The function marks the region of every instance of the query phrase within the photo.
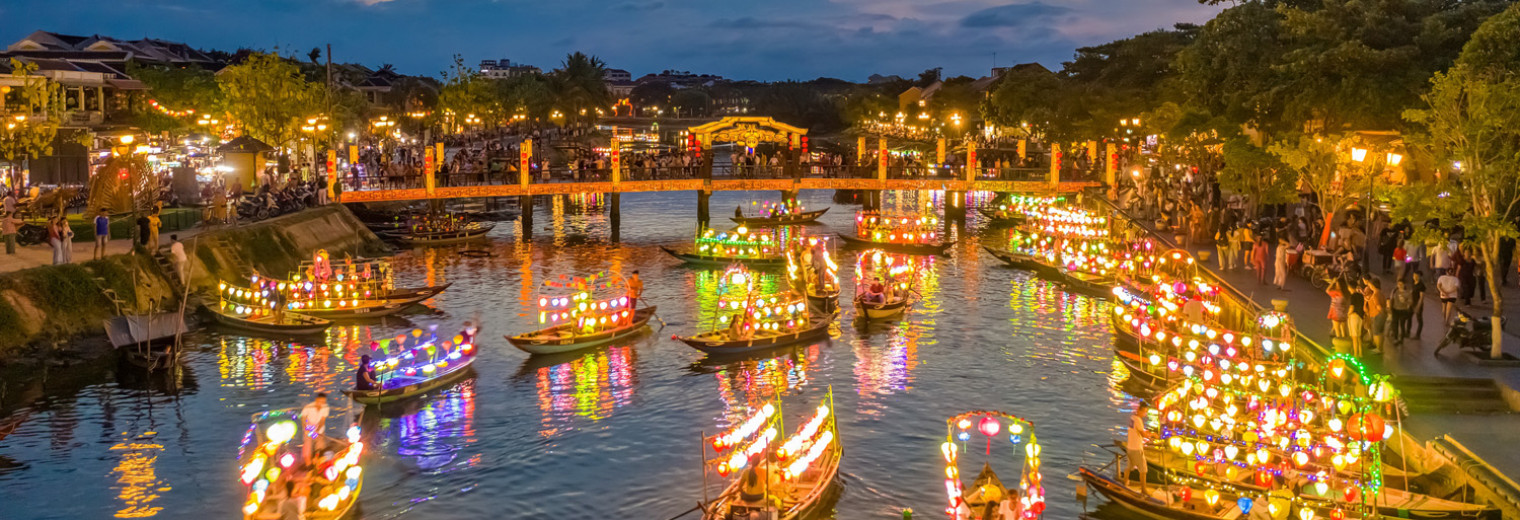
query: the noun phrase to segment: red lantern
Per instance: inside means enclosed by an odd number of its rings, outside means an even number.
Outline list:
[[[1344,491],[1344,495],[1345,501],[1349,503],[1353,503],[1357,501],[1359,493],[1359,489],[1354,486],[1348,486]]]
[[[984,417],[978,427],[980,432],[990,437],[995,435],[999,432],[1001,427],[999,422],[995,419],[991,417]]]
[[[1383,440],[1386,426],[1386,422],[1381,416],[1372,413],[1352,415],[1346,422],[1346,428],[1348,436],[1355,440],[1365,440],[1369,442],[1377,442]]]
[[[1181,494],[1182,502],[1187,502],[1191,500],[1192,494],[1192,488],[1188,487],[1183,487]]]
[[[1255,479],[1255,483],[1261,487],[1270,487],[1273,483],[1274,479],[1272,474],[1264,470],[1256,472]]]
[[[1331,510],[1330,516],[1332,520],[1345,520],[1345,514],[1343,510],[1339,509]]]

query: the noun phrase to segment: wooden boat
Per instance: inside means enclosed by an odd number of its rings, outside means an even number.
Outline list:
[[[482,238],[495,227],[495,223],[474,223],[463,228],[451,231],[427,233],[407,233],[396,238],[402,245],[413,246],[426,246],[454,244]]]
[[[854,303],[857,318],[871,321],[892,319],[903,315],[910,304],[909,299],[905,297],[882,303],[864,301],[864,294],[859,294],[854,297]]]
[[[784,256],[778,256],[774,258],[753,258],[708,256],[689,253],[683,253],[661,246],[661,250],[672,256],[694,265],[716,267],[723,267],[736,263],[742,264],[754,268],[775,268],[784,267],[786,262]]]
[[[978,212],[995,224],[1002,225],[1020,225],[1027,221],[1027,216],[1022,214],[1014,215],[1006,215],[996,210],[984,206],[978,208]]]
[[[182,313],[156,313],[149,315],[121,316],[104,320],[103,325],[113,347],[118,348],[137,345],[160,343],[173,340],[175,336],[187,332],[187,327]]]
[[[724,355],[748,353],[827,337],[832,316],[812,316],[809,327],[788,333],[772,333],[763,331],[748,339],[728,339],[726,329],[701,333],[687,337],[678,337],[677,339],[696,349],[711,355]]]
[[[1079,467],[1078,472],[1086,487],[1096,491],[1115,503],[1153,520],[1225,520],[1226,516],[1203,513],[1172,506],[1155,497],[1143,495],[1137,490],[1106,476],[1098,474],[1085,467]],[[1156,494],[1163,494],[1161,486],[1156,486],[1150,490]]]
[[[423,393],[447,386],[461,379],[472,372],[471,367],[476,357],[474,354],[462,356],[453,362],[445,369],[430,376],[412,376],[398,375],[381,381],[382,388],[377,390],[362,390],[348,389],[343,392],[357,402],[365,404],[383,404],[413,397]]]
[[[814,222],[830,209],[825,207],[824,209],[804,212],[793,215],[785,215],[777,217],[730,217],[731,221],[743,225],[755,227],[768,227],[806,224]]]
[[[1113,296],[1112,290],[1115,285],[1114,278],[1079,271],[1075,271],[1057,267],[1057,273],[1061,276],[1060,280],[1070,291],[1098,298],[1106,299]]]
[[[279,316],[268,314],[237,313],[231,309],[206,306],[205,309],[216,323],[230,328],[246,331],[284,336],[302,336],[320,334],[329,328],[332,324],[330,320],[308,316],[293,312],[286,312]]]
[[[703,520],[743,520],[753,518],[768,518],[782,520],[796,520],[809,517],[825,509],[830,491],[834,489],[842,454],[841,441],[832,412],[826,418],[817,415],[792,437],[786,440],[786,444],[802,441],[811,443],[800,444],[801,450],[790,458],[773,461],[764,460],[743,470],[713,501],[703,505]],[[802,471],[784,480],[777,473],[788,470],[792,459],[798,458],[810,448],[821,450]],[[830,394],[817,409],[830,412],[834,406],[831,389]],[[810,426],[814,427],[812,432],[806,431]]]
[[[1030,256],[1020,253],[1008,251],[998,251],[985,246],[982,248],[999,260],[1011,267],[1023,270],[1034,272],[1038,274],[1048,275],[1056,272],[1054,268],[1043,263]]]
[[[313,306],[300,308],[299,312],[304,315],[332,320],[359,319],[382,317],[393,315],[406,309],[415,303],[414,301],[378,300],[359,300],[359,305],[352,305],[337,307],[321,307]]]
[[[297,471],[298,466],[287,462],[303,455],[300,443],[312,441],[300,432],[300,409],[269,410],[254,416],[239,451],[237,471],[248,498],[243,502],[242,519],[251,520],[275,513],[266,499],[266,490],[282,489],[290,471]],[[323,466],[331,477],[326,484],[314,484],[303,518],[310,520],[337,520],[348,516],[357,504],[363,481],[363,469],[360,464],[365,444],[361,441],[361,430],[355,423],[348,428],[344,439],[323,435],[324,451],[334,454]]]
[[[447,283],[442,285],[421,287],[417,288],[398,288],[391,291],[386,297],[387,300],[404,302],[408,304],[418,303],[441,293],[450,287],[452,283]]]
[[[842,290],[837,288],[824,294],[815,294],[810,292],[806,295],[809,307],[822,313],[832,313],[837,311],[838,303],[838,297]]]
[[[604,345],[643,331],[657,310],[657,305],[635,310],[631,324],[624,327],[600,332],[595,334],[578,336],[573,333],[574,323],[566,323],[532,332],[506,337],[510,344],[532,355],[543,355],[564,353]]]
[[[860,249],[879,249],[886,252],[916,255],[944,255],[946,250],[955,245],[954,241],[937,244],[907,244],[884,242],[878,242],[845,235],[841,233],[839,237],[850,247]]]

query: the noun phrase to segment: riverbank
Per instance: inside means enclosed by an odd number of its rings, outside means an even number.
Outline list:
[[[47,265],[0,274],[0,365],[22,361],[37,363],[54,356],[83,357],[109,349],[102,338],[102,322],[110,317],[177,308],[183,292],[160,263],[149,255],[125,251],[99,260],[65,265]],[[247,225],[204,228],[183,241],[190,260],[190,293],[213,289],[220,279],[243,277],[253,269],[283,276],[318,249],[327,249],[334,257],[383,255],[388,248],[342,205],[330,205]]]

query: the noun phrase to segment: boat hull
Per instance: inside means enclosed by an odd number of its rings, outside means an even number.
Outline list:
[[[1220,516],[1208,515],[1171,507],[1152,498],[1147,497],[1112,479],[1083,467],[1078,470],[1081,478],[1088,488],[1096,491],[1113,502],[1153,520],[1222,520]]]
[[[946,251],[956,243],[952,241],[940,244],[901,244],[877,242],[839,234],[839,236],[846,246],[858,249],[877,249],[887,252],[914,255],[944,255]]]
[[[159,313],[151,315],[122,316],[104,320],[103,325],[113,347],[118,348],[143,344],[159,344],[173,341],[176,335],[185,333],[187,329],[183,315],[179,313]]]
[[[476,357],[472,355],[465,358],[465,361],[443,374],[417,383],[401,387],[387,389],[363,391],[357,390],[346,390],[343,392],[355,401],[364,404],[382,404],[406,399],[453,384],[473,372],[473,363]]]
[[[1024,223],[1027,219],[1024,215],[1014,216],[1001,216],[995,211],[990,210],[984,207],[980,207],[977,211],[993,223],[1001,225],[1019,225]]]
[[[857,297],[854,301],[854,305],[857,312],[857,318],[873,321],[893,319],[904,315],[908,305],[908,299],[902,299],[894,302],[880,303],[868,303]]]
[[[320,334],[329,328],[333,323],[329,320],[312,317],[292,312],[286,312],[287,319],[281,322],[259,319],[251,319],[247,317],[229,314],[207,306],[206,310],[215,322],[225,327],[243,331],[286,336],[300,336]]]
[[[753,268],[780,268],[785,266],[785,258],[761,259],[751,259],[724,257],[712,257],[679,252],[665,247],[660,247],[664,252],[689,264],[702,266],[723,267],[736,263]]]
[[[301,308],[300,313],[309,316],[333,320],[351,320],[383,317],[397,314],[413,304],[413,302],[391,301],[387,300],[385,304],[355,308],[335,308],[327,309]]]
[[[1056,274],[1055,269],[1036,260],[1031,257],[1017,253],[1007,252],[1001,252],[984,246],[983,249],[999,260],[1003,262],[1010,267],[1035,273],[1044,276],[1050,276]]]
[[[741,354],[766,350],[774,348],[827,337],[830,322],[825,316],[816,320],[811,327],[793,333],[756,339],[711,341],[694,336],[677,338],[682,342],[696,349],[711,355],[722,355]]]
[[[417,303],[437,295],[449,288],[453,284],[450,283],[436,286],[429,286],[417,288],[408,288],[396,289],[387,295],[387,299],[408,304]]]
[[[738,224],[753,227],[767,227],[808,224],[814,222],[830,209],[825,207],[824,209],[805,212],[793,217],[731,217],[730,220]]]
[[[426,235],[415,235],[407,234],[396,237],[397,241],[403,245],[414,246],[426,246],[456,244],[482,238],[494,228],[494,224],[484,224],[465,231],[454,233]]]
[[[626,327],[589,336],[571,337],[562,339],[545,337],[544,333],[555,328],[505,337],[513,346],[530,354],[537,355],[548,355],[565,353],[604,345],[639,333],[646,329],[649,321],[657,311],[657,305],[635,310],[633,322]]]

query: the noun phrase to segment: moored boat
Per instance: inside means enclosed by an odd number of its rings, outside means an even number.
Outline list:
[[[947,498],[946,513],[952,518],[971,520],[1005,520],[1039,518],[1045,509],[1045,502],[1040,459],[1041,448],[1037,441],[1033,423],[1013,415],[998,411],[976,410],[949,417],[946,422],[946,437],[940,448],[943,462],[946,466],[944,486]],[[1000,440],[1005,438],[1024,452],[1024,461],[1020,473],[1019,486],[1011,489],[1004,485],[991,466],[993,446],[1004,446],[1001,442],[993,443],[994,436]],[[959,466],[962,456],[976,456],[981,449],[973,449],[970,440],[976,432],[987,438],[987,458],[970,488],[963,488]]]
[[[1000,251],[984,246],[983,249],[1000,261],[1011,267],[1022,270],[1033,272],[1037,274],[1048,275],[1055,272],[1055,269],[1039,261],[1033,257],[1022,253],[1007,251]]]
[[[301,433],[300,409],[269,410],[254,416],[239,451],[239,477],[247,495],[242,508],[243,519],[248,520],[278,516],[279,503],[273,496],[285,493],[287,483],[311,486],[311,493],[302,516],[309,520],[336,520],[346,517],[357,504],[363,481],[363,469],[360,464],[365,445],[360,439],[360,430],[357,424],[350,426],[342,439],[322,435],[323,452],[333,454],[313,461],[302,461],[303,452],[317,453],[315,449],[306,450],[301,444],[318,440]],[[312,464],[309,475],[297,475],[307,462]]]
[[[838,276],[838,266],[833,259],[828,247],[828,236],[809,236],[797,238],[792,247],[787,247],[787,279],[793,290],[806,296],[809,308],[821,313],[831,313],[838,309],[838,297],[841,292]]]
[[[495,227],[495,223],[471,223],[456,229],[424,232],[412,231],[394,238],[403,245],[412,246],[430,246],[455,244],[475,240],[483,237]]]
[[[927,215],[891,215],[874,212],[859,212],[856,217],[856,236],[839,235],[846,245],[855,248],[879,249],[887,252],[920,255],[941,255],[956,242],[941,242],[938,229],[939,218]]]
[[[1027,216],[1020,213],[1015,213],[1005,209],[1001,209],[989,208],[984,206],[978,208],[978,212],[994,224],[1001,225],[1018,225],[1022,224],[1027,220]]]
[[[955,244],[955,242],[914,244],[881,242],[853,237],[843,234],[837,235],[850,247],[858,249],[879,249],[888,252],[917,255],[944,255],[947,250]]]
[[[623,277],[599,273],[588,277],[549,281],[544,285],[562,290],[539,295],[540,323],[553,323],[550,327],[531,332],[505,337],[512,345],[528,353],[538,355],[557,354],[604,345],[644,331],[658,308],[652,306],[633,310],[637,298]]]
[[[684,253],[663,246],[659,248],[668,254],[689,264],[710,267],[723,267],[737,262],[755,268],[765,268],[774,269],[785,265],[785,260],[781,258],[744,258],[702,255],[691,253]]]
[[[160,344],[173,342],[174,338],[188,331],[183,314],[175,312],[165,312],[145,315],[120,316],[104,320],[103,325],[109,340],[114,348]]]
[[[683,253],[661,246],[663,251],[690,264],[704,266],[726,266],[736,263],[756,268],[777,268],[786,265],[784,241],[776,229],[752,229],[741,225],[734,229],[725,231],[708,228],[698,230],[692,251]]]
[[[227,327],[244,331],[283,336],[302,336],[320,334],[329,328],[333,323],[329,320],[290,312],[276,313],[234,304],[224,300],[216,306],[206,306],[206,311],[216,323]]]
[[[787,213],[766,217],[731,217],[730,220],[738,224],[749,226],[763,226],[767,227],[808,224],[814,222],[830,209],[825,207],[824,209],[793,213]]]

